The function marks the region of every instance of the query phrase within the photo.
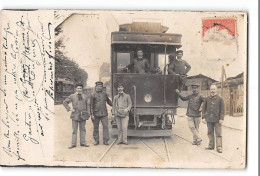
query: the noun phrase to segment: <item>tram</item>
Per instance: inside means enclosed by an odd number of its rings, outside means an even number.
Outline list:
[[[134,23],[119,25],[119,31],[111,32],[111,75],[112,98],[117,94],[117,85],[119,82],[124,84],[124,92],[130,95],[132,102],[132,107],[129,115],[128,136],[137,136],[141,137],[158,136],[171,136],[174,122],[174,115],[176,115],[176,109],[178,106],[178,97],[174,90],[179,89],[180,77],[179,75],[171,75],[167,74],[167,69],[165,69],[168,63],[168,55],[176,55],[176,50],[181,47],[181,34],[166,33],[168,27],[163,26],[159,23],[155,23],[133,22]],[[151,72],[142,74],[133,72],[128,66],[132,64],[137,56],[136,52],[138,48],[142,48],[145,58],[149,61]],[[112,131],[113,135],[117,135],[118,133],[116,122],[112,120]],[[159,69],[162,72],[152,72]]]
[[[71,94],[75,92],[75,89],[74,82],[70,81],[69,79],[63,78],[58,78],[57,80],[56,78],[55,85],[55,104],[62,104],[63,101]]]

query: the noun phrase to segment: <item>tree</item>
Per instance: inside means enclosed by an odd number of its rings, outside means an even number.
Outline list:
[[[56,41],[55,42],[55,78],[67,78],[74,82],[75,83],[80,82],[84,84],[84,87],[88,78],[88,76],[87,72],[83,69],[81,69],[77,63],[65,55],[67,54],[63,52],[65,47],[63,43],[63,37],[59,37],[60,38]],[[63,32],[61,28],[59,26],[55,28],[55,35],[58,39],[57,35],[58,36]]]

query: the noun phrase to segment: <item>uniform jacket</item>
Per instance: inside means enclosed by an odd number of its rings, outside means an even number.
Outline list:
[[[179,96],[180,99],[184,101],[189,101],[188,104],[187,112],[186,115],[190,117],[200,117],[201,115],[200,107],[201,107],[202,102],[204,102],[204,97],[198,93],[196,94],[192,94],[186,97],[184,97],[180,95]]]
[[[168,74],[175,74],[186,75],[189,71],[191,68],[191,66],[184,60],[179,60],[181,61],[176,60],[174,61],[169,65],[168,70]]]
[[[82,100],[79,101],[77,92],[76,94],[75,92],[74,94],[72,94],[64,100],[63,104],[67,111],[70,111],[71,107],[70,109],[69,103],[73,103],[72,104],[73,109],[75,109],[75,112],[72,112],[70,118],[77,121],[85,120],[81,118],[80,119],[81,114],[84,110],[85,113],[87,110],[87,116],[91,115],[90,114],[89,98],[86,95],[82,94]]]
[[[207,122],[219,122],[220,118],[222,120],[224,120],[224,102],[222,98],[219,96],[217,95],[213,97],[210,96],[206,98],[202,109],[202,116],[203,120],[205,118]]]
[[[95,92],[91,95],[90,102],[90,107],[91,115],[97,116],[100,117],[108,116],[106,104],[107,103],[111,106],[112,106],[112,102],[108,97],[107,93],[103,92]]]
[[[133,64],[134,68],[134,73],[146,73],[150,71],[150,66],[149,61],[145,58],[141,58],[143,59],[134,59],[134,64],[133,62],[134,66]]]
[[[122,110],[126,109],[128,110],[128,114],[127,112],[126,116],[129,116],[129,112],[131,110],[132,104],[131,99],[129,95],[125,93],[124,93],[121,95],[119,94],[114,97],[113,104],[112,114],[115,114],[117,117],[118,110]]]

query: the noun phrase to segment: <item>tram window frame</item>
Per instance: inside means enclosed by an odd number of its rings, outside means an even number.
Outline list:
[[[156,66],[159,67],[162,72],[163,75],[164,73],[164,69],[166,69],[165,74],[166,75],[168,75],[167,66],[170,62],[169,55],[171,54],[166,54],[166,64],[165,61],[165,54],[163,53],[158,53],[157,55]],[[163,66],[161,69],[159,62],[161,61],[162,65],[161,63],[161,66]]]
[[[117,69],[117,73],[127,73],[129,72],[127,68],[127,65],[128,67],[131,63],[131,52],[117,52],[116,55],[117,60],[116,61]],[[127,63],[123,63],[123,66],[121,67],[118,66],[120,65],[119,61],[128,61]],[[120,55],[126,55],[128,56],[123,56],[125,57],[121,56],[120,58]]]

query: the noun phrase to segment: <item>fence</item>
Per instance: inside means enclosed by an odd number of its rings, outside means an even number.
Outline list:
[[[218,91],[218,95],[219,95],[223,98],[225,107],[225,113],[226,115],[235,116],[242,116],[243,114],[243,102],[244,98],[242,97],[244,96],[243,83],[242,85],[234,86],[236,87],[224,88],[222,92],[219,88]],[[188,104],[188,101],[183,101],[179,99],[179,107],[183,108],[187,108]],[[201,90],[200,93],[202,95],[207,98],[210,94],[210,90]],[[181,94],[183,96],[187,96],[193,93],[191,92],[193,91],[182,91]]]

